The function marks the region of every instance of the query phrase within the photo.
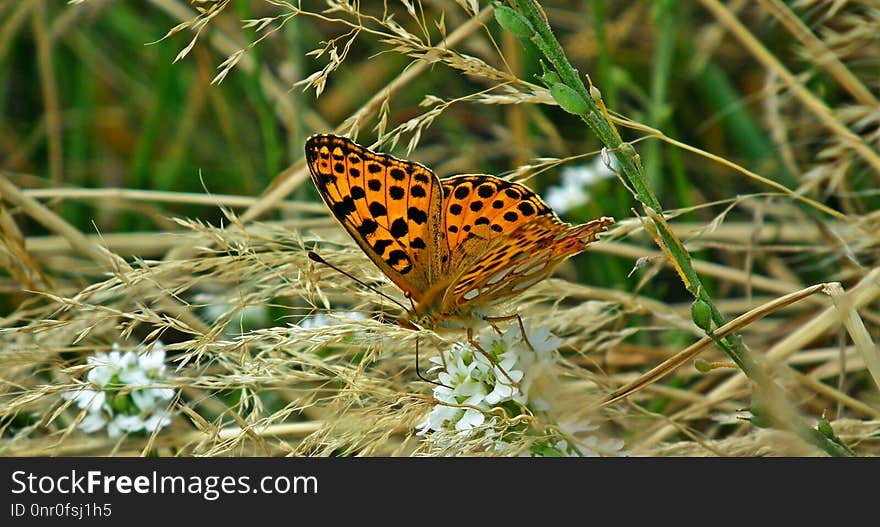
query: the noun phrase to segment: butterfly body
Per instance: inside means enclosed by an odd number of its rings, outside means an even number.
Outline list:
[[[370,259],[401,289],[415,307],[401,322],[419,325],[437,325],[444,322],[467,321],[483,310],[515,295],[547,277],[565,259],[585,249],[614,221],[604,217],[579,226],[563,223],[536,194],[525,186],[490,175],[461,175],[441,180],[426,166],[369,150],[343,137],[332,135],[315,135],[306,140],[305,151],[312,178],[321,196],[337,219]]]

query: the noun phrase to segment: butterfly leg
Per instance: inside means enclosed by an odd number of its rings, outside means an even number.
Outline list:
[[[522,340],[531,351],[535,353],[535,350],[528,338],[521,316],[517,313],[514,314],[496,317],[484,317],[485,321],[494,326],[494,322],[504,322],[514,320],[516,320],[521,333]]]
[[[517,384],[500,365],[495,357],[494,357],[480,346],[475,340],[473,334],[473,328],[467,328],[467,340],[470,345],[485,357],[495,368],[496,366],[513,386]]]

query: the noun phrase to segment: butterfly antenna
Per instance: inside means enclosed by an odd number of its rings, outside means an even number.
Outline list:
[[[402,303],[379,290],[338,267],[328,262],[316,253],[312,251],[308,251],[307,256],[313,261],[325,265],[350,279],[368,289],[378,294],[402,308],[405,312],[409,311]]]
[[[415,349],[416,359],[416,373],[419,378],[423,381],[433,384],[437,386],[441,386],[446,387],[452,389],[444,384],[443,383],[431,380],[422,375],[419,365],[419,340],[417,337]]]

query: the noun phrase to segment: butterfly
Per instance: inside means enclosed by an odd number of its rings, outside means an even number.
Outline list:
[[[578,226],[565,223],[530,188],[490,175],[461,175],[441,180],[426,166],[372,151],[344,137],[321,134],[311,136],[305,143],[306,158],[314,184],[332,213],[363,251],[386,276],[399,287],[413,304],[413,309],[399,322],[429,325],[474,319],[476,314],[521,292],[549,276],[555,268],[567,258],[582,251],[613,223],[613,218],[603,217]]]

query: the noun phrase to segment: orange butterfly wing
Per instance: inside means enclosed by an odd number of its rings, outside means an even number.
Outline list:
[[[306,158],[312,178],[321,196],[336,218],[372,261],[409,297],[418,302],[439,271],[439,256],[446,253],[441,250],[440,231],[437,227],[440,223],[442,192],[439,180],[430,170],[419,164],[372,152],[346,138],[332,135],[314,135],[307,140],[305,146]]]

